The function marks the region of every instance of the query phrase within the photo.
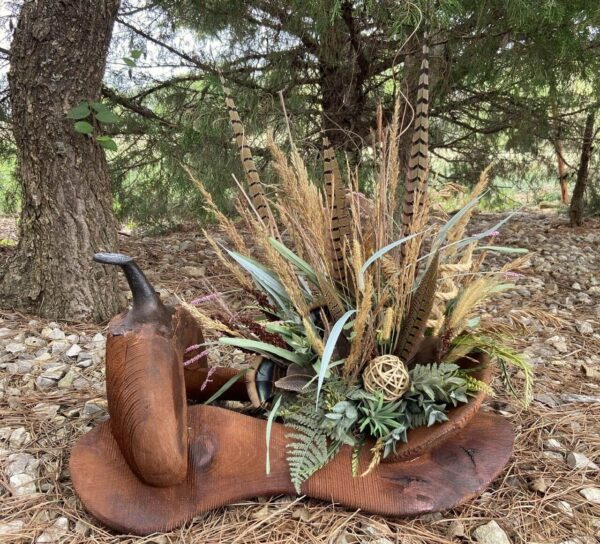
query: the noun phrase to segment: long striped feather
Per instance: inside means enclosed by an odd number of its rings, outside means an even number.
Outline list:
[[[417,206],[427,205],[425,195],[427,190],[428,166],[429,116],[429,64],[428,59],[429,49],[426,42],[423,46],[423,58],[421,64],[417,94],[417,99],[409,161],[407,171],[401,221],[404,235],[412,233],[412,223],[415,212],[415,201]],[[401,248],[402,257],[405,257],[406,248]]]
[[[349,281],[346,273],[344,256],[345,244],[350,242],[351,236],[351,219],[343,185],[339,166],[334,151],[328,138],[324,136],[323,140],[324,152],[324,179],[326,204],[331,213],[331,242],[332,276],[335,281],[343,283]]]
[[[412,297],[408,312],[404,321],[395,351],[397,356],[404,362],[409,362],[419,344],[424,332],[435,300],[436,284],[438,275],[439,259],[439,255],[437,251],[428,268],[424,274],[418,287]]]
[[[244,171],[251,202],[257,213],[264,225],[268,227],[273,224],[273,219],[256,166],[249,146],[246,141],[244,128],[230,90],[225,84],[225,80],[221,77],[225,100],[233,132],[238,148]]]

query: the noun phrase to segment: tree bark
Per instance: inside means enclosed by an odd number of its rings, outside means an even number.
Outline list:
[[[19,225],[19,242],[13,257],[4,268],[0,282],[0,305],[58,319],[102,321],[115,314],[122,304],[115,267],[92,265],[91,256],[98,251],[114,251],[117,247],[117,224],[112,209],[109,177],[104,153],[93,137],[76,133],[73,121],[66,118],[66,113],[83,100],[98,100],[113,26],[120,0],[28,0],[23,5],[12,44],[9,80],[18,163],[18,177],[22,190],[23,204]]]
[[[594,124],[596,111],[592,110],[587,114],[583,136],[581,151],[581,157],[574,189],[569,210],[570,222],[571,226],[581,226],[583,222],[584,196],[588,180],[589,166],[592,150],[594,135]]]
[[[562,204],[567,205],[569,204],[569,197],[567,179],[568,175],[565,161],[564,160],[562,141],[559,134],[553,143],[555,150],[557,161],[557,170],[558,172]]]

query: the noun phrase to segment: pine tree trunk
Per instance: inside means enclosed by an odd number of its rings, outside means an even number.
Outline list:
[[[18,163],[18,178],[22,187],[23,205],[19,225],[19,242],[13,257],[7,264],[0,279],[0,306],[35,313],[42,316],[72,320],[104,320],[118,312],[121,302],[115,268],[91,264],[94,251],[114,251],[117,246],[117,224],[112,210],[109,178],[104,153],[92,137],[75,133],[73,121],[64,117],[69,110],[83,100],[98,100],[113,26],[120,0],[28,0],[23,4],[12,45],[9,79]]]
[[[592,110],[587,114],[583,136],[580,162],[575,185],[573,192],[569,213],[571,226],[581,226],[583,222],[584,196],[588,179],[589,166],[592,150],[594,131],[594,124],[596,111]]]

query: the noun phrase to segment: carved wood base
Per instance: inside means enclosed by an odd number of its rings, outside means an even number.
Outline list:
[[[175,486],[159,488],[145,484],[133,474],[122,455],[110,431],[109,422],[104,422],[82,437],[75,446],[71,455],[70,468],[75,489],[88,511],[106,525],[121,532],[143,535],[175,528],[202,512],[240,500],[262,495],[295,494],[289,478],[285,452],[287,428],[279,424],[273,424],[271,440],[271,474],[265,474],[265,421],[210,406],[190,406],[188,410],[189,442],[188,471],[185,481]],[[373,513],[397,516],[409,516],[448,509],[475,496],[485,488],[505,466],[512,452],[513,432],[510,423],[502,417],[480,411],[466,427],[449,436],[440,444],[415,459],[382,464],[366,477],[352,477],[350,448],[345,448],[327,465],[305,483],[301,491],[308,496]],[[360,463],[360,473],[366,468],[370,460],[369,452],[363,447]]]

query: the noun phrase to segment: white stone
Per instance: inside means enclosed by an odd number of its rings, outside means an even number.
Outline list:
[[[75,334],[71,334],[67,336],[66,335],[66,340],[71,343],[74,344],[78,343],[80,339],[79,335]]]
[[[41,534],[36,540],[36,544],[51,544],[58,543],[67,533],[69,529],[69,520],[65,517],[60,517],[56,519],[53,525]]]
[[[37,492],[35,482],[36,478],[29,474],[25,473],[21,473],[10,476],[9,483],[15,496],[22,496],[32,494]]]
[[[0,428],[0,441],[8,441],[9,438],[13,431],[14,430],[10,427],[4,427]]]
[[[41,376],[37,378],[36,377],[35,384],[37,389],[41,391],[47,391],[55,387],[56,387],[57,383],[56,381],[51,379],[42,377]]]
[[[24,343],[26,346],[35,347],[42,347],[46,345],[46,341],[44,339],[34,336],[30,336],[25,339]]]
[[[9,477],[21,473],[27,473],[33,475],[37,475],[37,470],[40,462],[32,455],[28,453],[14,453],[9,456],[7,462],[5,472]]]
[[[571,504],[566,501],[562,500],[558,502],[557,508],[570,517],[573,517],[574,513]]]
[[[66,351],[66,356],[71,357],[77,357],[78,355],[82,350],[82,349],[78,344],[74,344]]]
[[[20,449],[23,445],[31,440],[31,436],[29,432],[23,427],[19,427],[12,432],[9,439],[9,447],[14,450]]]
[[[511,544],[511,542],[504,531],[494,519],[487,524],[479,526],[474,530],[473,535],[478,543],[483,544]]]
[[[67,373],[58,383],[58,388],[61,389],[67,389],[71,387],[73,383],[73,382],[79,375],[74,369],[70,369]]]
[[[5,328],[0,328],[0,339],[3,339],[11,337],[16,333],[12,329]]]
[[[572,468],[578,470],[583,469],[593,471],[598,471],[599,469],[598,465],[597,465],[585,455],[580,453],[574,452],[570,452],[567,457],[567,464]]]
[[[107,410],[107,404],[106,400],[102,399],[93,399],[86,402],[83,409],[82,413],[82,417],[96,417],[100,415]]]
[[[84,536],[88,536],[91,531],[91,526],[80,520],[76,520],[74,530],[77,534]]]
[[[543,457],[547,458],[548,459],[562,460],[563,459],[563,455],[561,453],[552,451],[543,451],[542,453]]]
[[[12,521],[0,523],[0,536],[4,536],[18,533],[22,530],[24,526],[24,522],[18,519]]]
[[[14,354],[26,351],[27,347],[23,344],[17,343],[10,343],[5,347],[5,351]]]
[[[576,321],[576,327],[579,333],[583,335],[590,335],[594,333],[594,330],[591,324],[587,321]]]
[[[553,438],[551,438],[545,441],[544,440],[543,446],[545,450],[560,452],[565,451],[565,447],[557,440]]]
[[[600,488],[596,487],[589,487],[580,490],[580,494],[588,501],[596,504],[600,504]]]
[[[61,340],[56,340],[58,341],[52,341],[50,345],[52,355],[53,354],[59,354],[65,352],[69,347],[69,343],[65,341]]]
[[[40,362],[44,362],[49,360],[52,359],[52,355],[47,351],[44,351],[44,352],[38,355],[35,359],[35,361]]]
[[[90,358],[86,359],[79,360],[76,364],[76,366],[83,369],[88,368],[93,365],[93,360]]]
[[[56,404],[41,403],[34,405],[33,412],[37,414],[46,416],[48,418],[52,418],[56,416],[60,407],[60,406]]]
[[[97,333],[92,339],[92,342],[97,343],[101,343],[105,342],[105,338],[104,337],[101,333]]]
[[[546,342],[554,347],[558,351],[561,353],[565,353],[569,351],[569,348],[564,337],[559,335],[557,335],[548,339]]]
[[[41,375],[41,377],[53,380],[58,380],[62,378],[68,369],[68,365],[59,364],[55,364],[48,367]]]
[[[66,337],[64,332],[58,328],[44,328],[41,333],[42,337],[51,340],[64,340]]]

